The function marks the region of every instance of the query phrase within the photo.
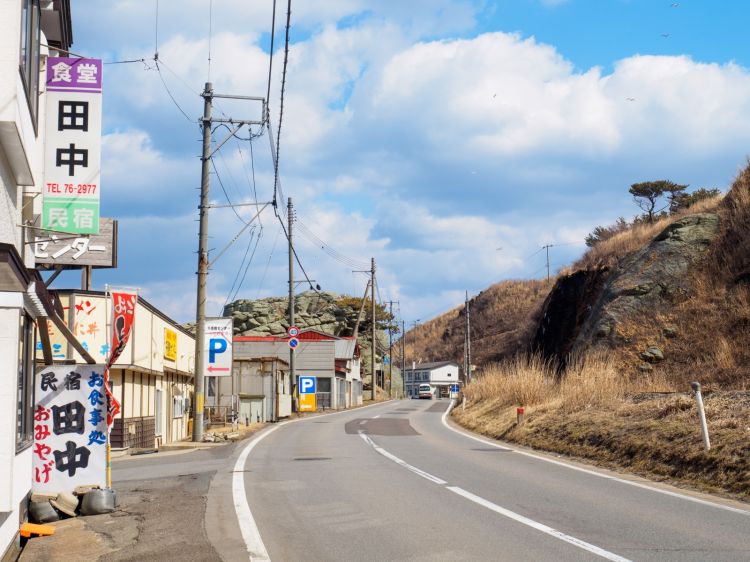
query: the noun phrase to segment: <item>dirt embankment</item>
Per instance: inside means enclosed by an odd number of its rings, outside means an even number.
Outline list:
[[[462,426],[490,437],[582,459],[603,467],[632,473],[750,502],[750,393],[718,392],[704,396],[712,447],[708,452],[703,447],[695,401],[689,394],[653,395],[646,399],[635,396],[614,405],[586,408],[570,413],[556,407],[527,407],[525,424],[517,428],[515,406],[510,407],[487,401],[472,405],[465,410],[456,409],[452,417]]]
[[[750,500],[750,273],[750,165],[738,177],[729,193],[722,199],[707,201],[679,215],[667,217],[653,224],[641,224],[596,246],[559,277],[540,312],[533,347],[538,355],[485,366],[475,382],[466,388],[467,409],[454,412],[455,419],[465,427],[492,437],[589,460],[597,464]],[[700,381],[706,392],[706,408],[712,449],[703,450],[695,402],[689,391],[691,381]],[[515,423],[515,407],[526,406],[527,422],[519,428]]]

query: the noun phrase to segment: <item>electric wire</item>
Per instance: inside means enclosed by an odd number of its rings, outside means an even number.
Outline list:
[[[243,224],[247,224],[247,221],[241,217],[241,216],[237,211],[229,196],[216,166],[214,159],[210,158],[209,160],[214,171],[222,191],[229,205],[233,212],[236,216]]]
[[[282,71],[282,77],[280,97],[280,101],[279,118],[275,150],[276,154],[274,160],[274,198],[273,196],[274,207],[276,207],[277,199],[277,188],[279,177],[279,163],[280,139],[282,127],[284,107],[284,101],[288,60],[290,36],[291,10],[291,0],[288,0],[286,25],[285,34],[285,47]]]
[[[182,108],[177,101],[167,85],[166,81],[165,81],[160,68],[160,63],[158,59],[155,59],[155,63],[158,74],[166,92],[173,103],[182,114],[189,123],[195,123],[196,121],[190,118],[187,114]]]
[[[268,103],[270,100],[272,73],[274,50],[275,29],[276,9],[277,1],[273,0],[273,9],[271,27],[270,47],[269,56],[269,62],[267,86],[267,93],[266,100],[267,104],[266,108],[268,113]],[[264,121],[268,119],[268,114],[264,116]]]
[[[208,49],[208,63],[207,78],[207,82],[211,82],[211,58],[212,36],[212,20],[213,4],[213,0],[209,0],[209,26]]]
[[[316,246],[320,247],[323,251],[333,259],[341,263],[351,269],[364,269],[368,266],[365,262],[361,262],[353,258],[351,258],[337,251],[312,232],[300,219],[297,219],[296,223],[301,234]]]
[[[276,235],[263,273],[258,286],[257,298],[260,298],[261,293],[264,282],[274,253],[279,239],[282,231],[282,230],[280,225],[277,229]]]
[[[315,291],[319,295],[321,294],[319,290],[314,286],[302,264],[301,261],[293,244],[290,243],[291,250],[296,262],[300,268],[311,290]],[[288,242],[290,242],[288,232],[281,217],[278,215],[276,215],[278,219],[285,236]]]

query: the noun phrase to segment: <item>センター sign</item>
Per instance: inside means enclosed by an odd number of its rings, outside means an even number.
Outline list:
[[[73,234],[49,233],[35,235],[34,246],[35,261],[38,268],[52,269],[59,267],[66,269],[88,266],[96,268],[112,268],[117,267],[117,221],[110,218],[100,218],[99,225],[99,234],[78,236]]]

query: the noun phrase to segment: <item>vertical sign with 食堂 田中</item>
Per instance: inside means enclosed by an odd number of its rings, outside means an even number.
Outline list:
[[[164,358],[171,361],[176,361],[177,357],[177,334],[175,331],[165,327],[164,330]]]
[[[76,486],[87,484],[105,486],[105,450],[107,428],[103,365],[59,365],[44,368],[37,373],[35,393],[33,462],[32,471],[32,488],[34,492],[73,492]]]
[[[102,114],[102,61],[97,59],[58,57],[48,57],[47,62],[46,86],[47,94],[45,156],[45,171],[43,193],[42,227],[49,230],[83,234],[99,234],[100,174]]]
[[[312,376],[300,376],[298,380],[298,388],[299,396],[300,412],[316,412],[316,377]]]
[[[203,364],[204,374],[207,376],[230,376],[232,371],[232,357],[233,318],[206,318],[205,328]]]

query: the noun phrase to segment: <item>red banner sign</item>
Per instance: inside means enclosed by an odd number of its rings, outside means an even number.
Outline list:
[[[112,365],[117,361],[128,342],[131,334],[134,321],[137,298],[137,294],[131,292],[113,291],[111,295],[113,305],[111,350],[104,374],[106,395],[108,399],[107,424],[111,426],[115,417],[120,411],[120,405],[110,390],[109,372]]]

